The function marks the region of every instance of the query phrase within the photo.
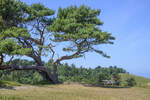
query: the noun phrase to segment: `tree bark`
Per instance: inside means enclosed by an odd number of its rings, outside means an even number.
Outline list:
[[[57,85],[59,82],[58,77],[57,64],[54,64],[53,67],[53,77]]]
[[[58,82],[57,77],[59,76],[52,75],[48,69],[44,66],[7,66],[3,65],[5,66],[0,66],[0,70],[4,70],[9,69],[13,71],[16,70],[37,70],[39,72],[43,73],[43,75],[46,75],[44,76],[54,84],[57,84]]]
[[[51,72],[44,65],[41,59],[40,56],[35,56],[33,53],[31,53],[30,57],[32,57],[37,64],[38,66],[43,66],[43,68],[46,68],[47,72],[44,71],[41,71],[41,70],[37,70],[39,73],[43,77],[44,80],[47,80],[53,82],[55,85],[57,82],[55,82],[55,80],[53,79],[53,75],[51,75],[51,78],[50,75],[48,75],[49,72],[51,74]],[[53,79],[53,80],[52,79]]]

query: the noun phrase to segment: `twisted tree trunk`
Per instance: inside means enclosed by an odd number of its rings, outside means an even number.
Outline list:
[[[38,67],[37,69],[39,70],[37,70],[43,78],[45,80],[51,81],[52,83],[57,84],[58,82],[58,75],[55,74],[53,70],[53,74],[49,71],[50,70],[46,68],[43,63],[40,56],[35,56],[34,53],[32,53],[28,56],[32,57],[37,64],[38,66],[35,67],[41,66],[40,67],[40,71]],[[45,70],[41,70],[41,68],[45,68]],[[57,74],[57,70],[56,68],[55,71]],[[57,68],[57,66],[55,67]]]

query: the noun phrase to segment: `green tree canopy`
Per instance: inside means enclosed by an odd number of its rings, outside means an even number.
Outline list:
[[[6,69],[10,68],[16,70],[23,70],[36,69],[44,77],[54,82],[54,83],[58,83],[57,67],[61,61],[81,57],[87,52],[95,52],[105,57],[109,57],[101,50],[97,49],[97,46],[101,44],[113,44],[114,37],[109,33],[101,30],[100,27],[103,24],[98,17],[100,14],[100,9],[97,10],[83,5],[79,7],[75,6],[71,6],[66,8],[59,8],[58,13],[56,18],[51,17],[54,15],[54,11],[50,9],[39,3],[28,5],[20,1],[16,0],[0,0],[0,65],[0,69]],[[13,57],[17,55],[26,56],[31,58],[38,64],[35,66],[24,66],[20,67],[16,66],[1,66],[5,60],[3,59],[8,55]],[[56,53],[55,47],[59,46],[54,44],[55,43],[65,43],[66,41],[69,46],[64,47],[62,50],[66,52],[71,52],[64,56],[57,58]],[[49,59],[53,66],[53,72],[51,73],[45,66],[42,60],[42,57],[48,55]]]
[[[105,32],[100,29],[100,26],[103,25],[103,24],[98,17],[100,14],[101,9],[96,10],[91,8],[84,5],[83,5],[79,7],[75,6],[71,6],[67,8],[59,8],[59,10],[56,18],[53,23],[48,29],[53,32],[55,39],[54,37],[53,41],[58,42],[66,42],[64,41],[70,42],[70,46],[63,48],[63,51],[69,52],[68,51],[72,52],[76,52],[72,55],[67,57],[74,58],[83,56],[84,53],[90,51],[94,51],[100,54],[105,57],[109,57],[102,51],[93,47],[97,46],[95,45],[106,44],[113,44],[112,40],[116,39],[109,33]]]

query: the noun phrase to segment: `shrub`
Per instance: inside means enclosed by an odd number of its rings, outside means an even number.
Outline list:
[[[132,87],[136,85],[136,82],[134,78],[130,78],[126,80],[127,84],[127,86],[131,86]]]

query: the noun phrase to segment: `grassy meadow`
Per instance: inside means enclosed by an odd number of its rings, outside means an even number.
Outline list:
[[[149,79],[139,76],[128,74],[120,74],[121,76],[121,78],[123,82],[127,79],[130,78],[134,78],[136,81],[136,87],[150,88],[150,86],[147,84],[150,83],[150,79]]]
[[[58,85],[26,85],[20,84],[16,82],[2,81],[0,81],[1,86],[0,91],[0,100],[150,100],[150,85],[147,84],[150,83],[150,79],[148,79],[141,77],[133,75],[123,74],[121,74],[122,79],[124,80],[128,78],[129,77],[134,77],[137,83],[138,84],[134,87],[130,88],[107,88],[92,86],[82,84],[74,83],[66,83]]]
[[[150,88],[141,88],[137,87],[129,88],[108,88],[94,87],[86,86],[79,84],[62,84],[60,85],[53,85],[35,86],[27,85],[17,86],[13,88],[6,88],[8,89],[2,88],[0,90],[0,100],[149,100],[150,98]]]

